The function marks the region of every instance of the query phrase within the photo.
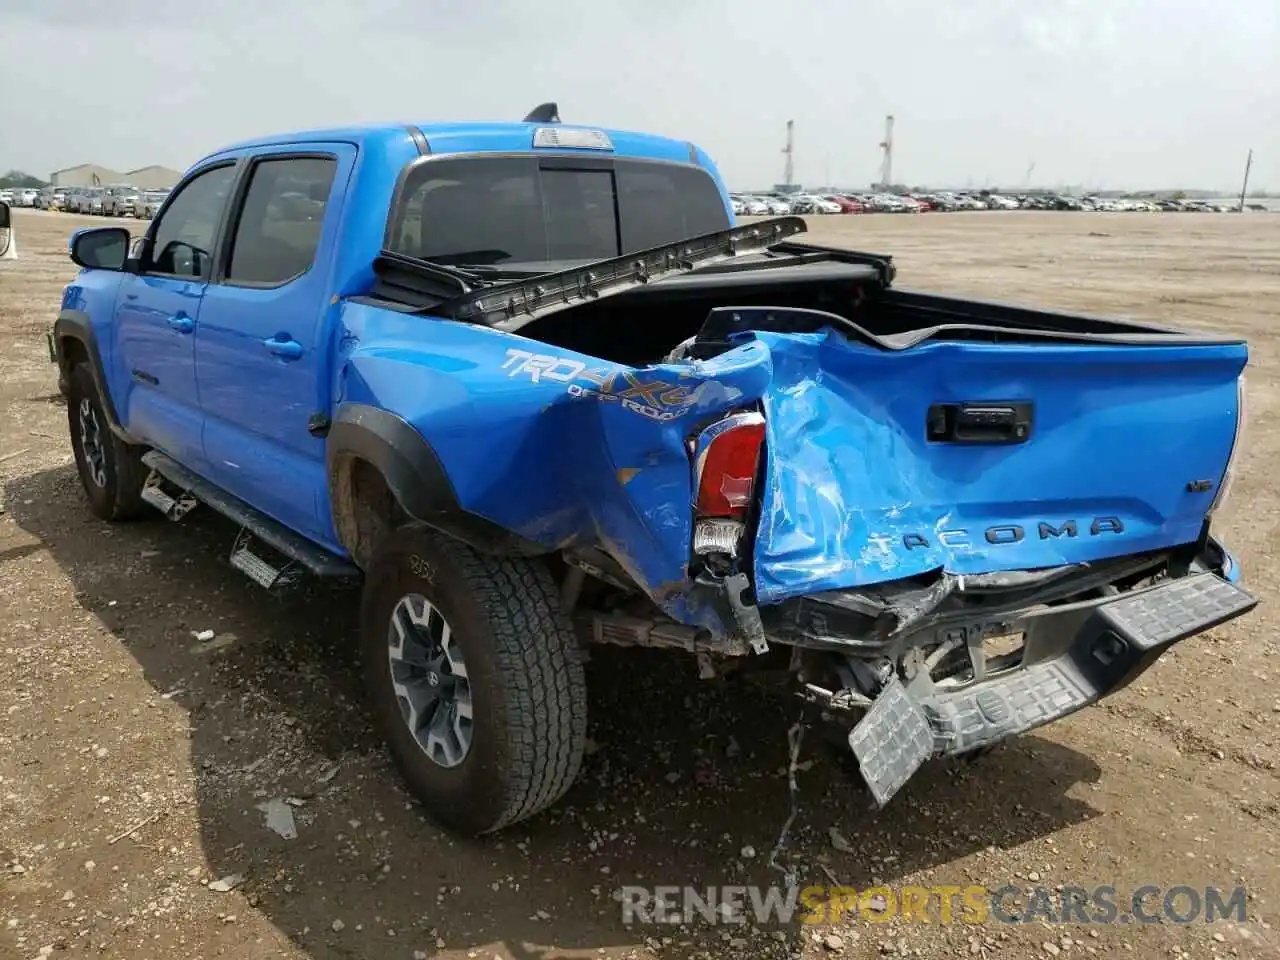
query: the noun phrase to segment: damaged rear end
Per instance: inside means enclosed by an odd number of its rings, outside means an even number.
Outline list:
[[[737,329],[716,346],[731,353],[744,339],[767,351],[771,380],[756,404],[708,425],[692,439],[695,576],[720,584],[736,630],[758,654],[773,645],[789,646],[803,696],[848,730],[848,741],[877,804],[883,805],[929,757],[970,752],[1057,719],[1124,687],[1177,643],[1251,610],[1257,601],[1239,586],[1235,561],[1210,534],[1210,523],[1227,490],[1241,422],[1243,343],[1002,343],[939,339],[889,351],[873,337],[848,337],[836,323],[812,333],[783,332],[782,308],[764,316],[728,318]]]
[[[468,458],[486,469],[454,481],[462,508],[565,560],[563,597],[586,641],[670,647],[696,654],[703,674],[758,665],[783,668],[821,717],[842,727],[877,804],[884,805],[927,758],[976,750],[1068,714],[1124,687],[1175,644],[1253,609],[1233,559],[1209,531],[1226,494],[1239,438],[1246,344],[1150,326],[894,291],[889,258],[790,244],[803,224],[785,219],[470,293],[430,306],[435,314],[469,322],[435,334],[476,360],[451,377],[450,423],[435,432],[445,461]],[[506,419],[490,450],[469,428],[467,396],[492,391],[491,368],[521,387],[506,395]],[[512,482],[536,476],[522,501],[511,498]]]

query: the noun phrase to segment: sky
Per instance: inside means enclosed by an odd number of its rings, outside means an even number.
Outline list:
[[[91,161],[121,171],[156,163],[183,169],[221,145],[255,135],[357,121],[518,120],[540,101],[558,101],[563,121],[641,130],[693,140],[710,152],[733,189],[761,188],[782,180],[785,121],[794,119],[796,180],[862,188],[877,178],[885,114],[895,114],[894,180],[910,184],[1016,188],[1031,185],[1116,189],[1183,187],[1238,191],[1248,148],[1256,151],[1250,186],[1280,190],[1280,4],[1275,0],[761,0],[225,0],[195,5],[142,0],[5,0],[0,5],[0,170],[17,167],[46,178],[53,170]]]

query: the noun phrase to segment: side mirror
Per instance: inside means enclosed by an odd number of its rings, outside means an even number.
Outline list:
[[[11,229],[11,216],[9,203],[0,200],[0,229],[6,230]]]
[[[130,240],[130,234],[127,229],[118,227],[103,227],[83,229],[75,232],[70,239],[70,256],[73,262],[82,267],[91,269],[122,270],[128,257]]]

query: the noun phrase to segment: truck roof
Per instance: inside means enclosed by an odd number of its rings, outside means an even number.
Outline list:
[[[471,121],[464,122],[383,123],[279,133],[243,141],[224,147],[210,156],[248,148],[315,142],[350,142],[355,144],[382,147],[423,138],[426,144],[424,152],[437,155],[444,154],[491,152],[532,152],[534,130],[547,126],[565,131],[580,130],[603,131],[609,138],[614,148],[610,151],[588,148],[556,147],[560,151],[569,150],[587,155],[614,155],[709,165],[706,156],[690,142],[649,134],[581,124]]]

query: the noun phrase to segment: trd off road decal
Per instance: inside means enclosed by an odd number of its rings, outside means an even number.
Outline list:
[[[697,403],[707,386],[721,393],[727,388],[713,382],[701,382],[692,388],[660,380],[646,380],[636,372],[624,367],[607,365],[591,368],[584,362],[570,358],[539,354],[517,349],[508,349],[500,369],[506,370],[509,377],[523,376],[536,383],[548,380],[567,384],[567,393],[574,397],[592,396],[622,405],[626,409],[653,420],[668,421],[676,419]]]

